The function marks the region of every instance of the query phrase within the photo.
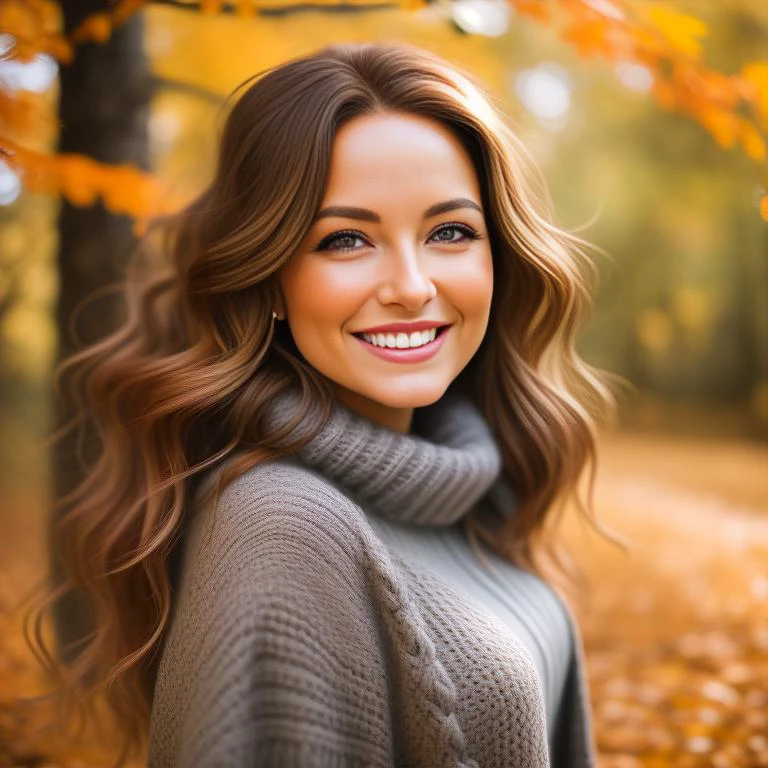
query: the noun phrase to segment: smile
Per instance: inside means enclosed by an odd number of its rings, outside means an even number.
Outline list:
[[[394,348],[400,349],[421,347],[434,340],[440,328],[436,327],[431,329],[420,331],[416,331],[410,334],[401,332],[399,333],[382,333],[372,334],[362,333],[358,334],[366,341],[379,347]]]
[[[439,328],[409,334],[353,334],[360,344],[371,353],[384,360],[403,363],[420,362],[431,358],[440,350],[452,326],[444,326]]]

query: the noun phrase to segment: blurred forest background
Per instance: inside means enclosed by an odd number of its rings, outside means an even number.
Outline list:
[[[21,53],[23,11],[46,0],[0,0],[0,150],[0,163],[0,766],[104,765],[105,758],[88,743],[40,743],[16,697],[41,690],[41,682],[21,639],[18,600],[46,569],[46,519],[57,478],[43,442],[55,423],[50,373],[57,358],[72,349],[71,308],[86,293],[120,277],[134,236],[154,207],[177,208],[201,189],[212,169],[215,132],[225,96],[251,74],[333,41],[399,39],[429,48],[474,74],[487,88],[544,170],[560,225],[574,229],[604,250],[595,314],[580,347],[588,361],[626,378],[634,388],[622,396],[618,429],[604,435],[596,498],[598,517],[632,543],[624,553],[568,517],[563,534],[590,577],[590,590],[578,611],[586,644],[598,746],[604,768],[768,766],[768,212],[764,132],[738,134],[724,114],[677,108],[651,65],[611,54],[607,24],[620,23],[627,9],[650,8],[671,46],[727,76],[762,61],[761,109],[768,115],[768,3],[751,0],[681,0],[653,5],[625,0],[448,0],[426,3],[262,3],[176,2],[67,2],[47,43]],[[94,341],[112,328],[121,307],[107,295],[83,311],[76,328],[79,340]],[[559,6],[585,8],[582,26],[560,27],[553,20]],[[117,24],[111,12],[117,7],[137,11]],[[110,176],[83,156],[117,167]],[[56,166],[43,158],[62,152]]]

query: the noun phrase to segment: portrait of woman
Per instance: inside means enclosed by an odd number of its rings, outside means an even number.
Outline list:
[[[216,172],[206,189],[183,212],[155,222],[124,281],[128,315],[123,328],[65,361],[81,390],[81,415],[95,427],[100,449],[82,483],[64,500],[56,538],[65,579],[50,600],[74,589],[88,604],[94,628],[70,662],[52,661],[73,701],[103,695],[122,733],[123,756],[144,755],[152,768],[396,766],[486,768],[587,768],[596,764],[580,635],[564,599],[545,576],[541,558],[556,545],[547,538],[548,524],[562,504],[579,500],[579,479],[595,460],[595,426],[611,398],[598,376],[578,355],[573,344],[590,308],[593,271],[586,242],[553,224],[542,179],[501,113],[469,76],[429,52],[404,44],[337,44],[260,73],[240,87],[228,109],[218,142]]]

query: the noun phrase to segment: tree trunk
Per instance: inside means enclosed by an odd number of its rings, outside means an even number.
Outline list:
[[[131,164],[145,169],[149,167],[148,115],[151,96],[151,77],[143,46],[143,18],[138,14],[116,30],[106,44],[84,44],[77,48],[74,62],[61,70],[59,152],[87,155],[101,162]],[[116,328],[124,317],[124,305],[118,296],[109,293],[74,313],[79,305],[96,290],[122,279],[134,239],[131,219],[109,213],[100,202],[90,208],[77,208],[62,200],[58,225],[60,238],[58,255],[59,295],[56,310],[56,319],[59,331],[57,363],[80,347],[101,338]],[[77,460],[76,433],[71,433],[54,447],[52,455],[52,493],[58,498],[76,486],[83,477]],[[71,659],[73,654],[66,646],[84,635],[88,628],[84,606],[76,594],[57,608],[55,622],[62,657]],[[108,3],[91,0],[63,0],[65,31],[72,31],[85,17],[108,7]],[[68,405],[57,404],[55,416],[58,425],[71,416]],[[52,565],[55,572],[59,568],[53,555]],[[53,513],[52,524],[59,517]]]

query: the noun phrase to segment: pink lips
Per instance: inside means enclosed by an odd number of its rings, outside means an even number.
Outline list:
[[[442,346],[446,337],[452,328],[448,326],[431,342],[418,348],[408,349],[403,349],[379,347],[369,343],[362,338],[357,336],[354,337],[369,351],[373,354],[382,359],[393,362],[406,363],[412,363],[424,361],[429,359],[436,355]]]

